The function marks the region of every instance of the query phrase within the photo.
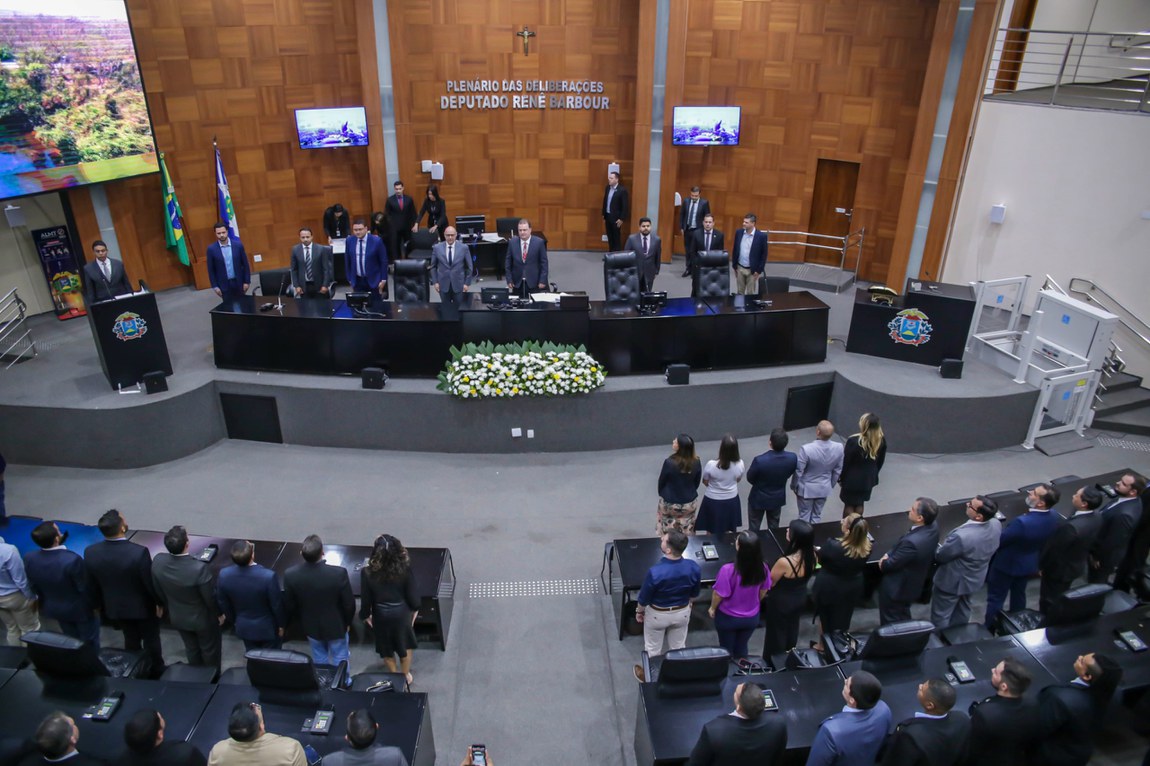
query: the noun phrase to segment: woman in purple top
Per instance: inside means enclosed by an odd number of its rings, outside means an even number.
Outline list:
[[[726,564],[720,569],[712,592],[712,600],[709,613],[714,620],[720,646],[728,650],[735,661],[748,658],[748,646],[750,638],[759,623],[760,603],[771,586],[770,574],[764,563],[758,536],[752,531],[742,531],[736,538],[736,562]]]

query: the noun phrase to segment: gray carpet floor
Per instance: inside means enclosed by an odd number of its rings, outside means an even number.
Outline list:
[[[611,599],[604,594],[471,598],[468,590],[476,583],[597,580],[605,541],[655,534],[656,476],[670,445],[590,453],[512,455],[436,454],[311,448],[226,441],[187,458],[140,470],[102,471],[10,465],[6,476],[9,512],[93,523],[106,508],[118,507],[133,527],[162,530],[181,522],[193,533],[297,541],[315,531],[330,543],[367,544],[384,530],[412,546],[449,546],[459,580],[447,652],[428,647],[416,651],[414,662],[415,690],[429,693],[439,764],[458,764],[469,742],[485,741],[499,766],[547,763],[632,764],[637,691],[630,669],[641,652],[641,638],[617,639]],[[1125,440],[1127,448],[1097,445],[1091,433],[1091,448],[1055,458],[1019,447],[966,455],[890,454],[867,514],[902,513],[918,494],[940,500],[1012,488],[1072,472],[1084,476],[1127,466],[1150,473],[1150,452],[1145,441]],[[1148,744],[1141,737],[1120,731],[1103,745],[1096,764],[1138,763]],[[701,604],[695,609],[688,641],[694,645],[714,643],[714,630]],[[831,335],[845,336],[849,299],[820,293],[833,307]],[[380,666],[370,647],[356,646],[351,657],[353,673]],[[576,255],[577,274],[591,290],[598,256]],[[876,608],[857,610],[854,627],[863,634],[877,623]],[[241,644],[230,635],[225,641],[225,666],[242,664]],[[741,451],[747,459],[767,448],[766,437],[743,438]],[[177,635],[164,634],[166,658],[183,659]],[[686,295],[687,280],[673,276],[658,285]],[[664,412],[668,442],[676,430],[676,412]],[[810,429],[791,433],[792,448],[812,438]],[[800,645],[816,635],[812,623],[803,620]],[[561,272],[566,257],[552,259],[562,286],[572,288]],[[703,459],[715,456],[717,443],[699,444]],[[982,617],[985,594],[976,601],[975,619]],[[826,512],[833,517],[842,506],[832,499]],[[784,511],[784,523],[794,516],[793,501]],[[107,630],[104,640],[118,644],[119,636]],[[761,630],[752,640],[752,650],[762,645]],[[895,451],[899,435],[887,434]],[[190,339],[202,350],[205,339]],[[668,273],[681,272],[681,260]]]

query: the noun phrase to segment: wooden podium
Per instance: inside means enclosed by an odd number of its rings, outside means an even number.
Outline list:
[[[162,372],[165,376],[173,374],[163,328],[154,293],[147,292],[122,296],[115,299],[94,303],[87,307],[89,321],[99,354],[102,368],[111,386],[116,389],[138,385],[147,373]]]

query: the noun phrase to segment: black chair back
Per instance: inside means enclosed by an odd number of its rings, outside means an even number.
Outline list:
[[[605,300],[610,301],[637,301],[639,297],[639,280],[637,258],[634,252],[627,251],[605,253],[603,260]]]
[[[517,228],[520,217],[498,217],[496,220],[496,233],[508,239],[517,236]]]
[[[787,293],[790,289],[790,281],[789,277],[782,277],[773,276],[769,277],[762,277],[760,281],[759,288],[760,296],[762,296],[779,293]]]
[[[408,253],[413,254],[417,251],[425,250],[430,252],[432,248],[439,240],[438,235],[431,233],[428,229],[421,229],[412,233],[408,245]]]
[[[708,696],[720,694],[723,683],[727,677],[730,669],[730,655],[727,650],[719,647],[694,647],[668,651],[663,657],[656,682],[659,696],[673,698]]]
[[[704,251],[697,254],[696,267],[693,289],[693,296],[700,298],[719,298],[728,296],[730,292],[730,269],[728,252],[722,251]]]
[[[429,301],[430,281],[430,261],[422,259],[415,258],[405,261],[397,261],[394,265],[393,283],[394,287],[394,300],[400,303],[421,303]]]
[[[292,295],[292,280],[289,268],[267,269],[258,273],[259,286],[262,296],[276,296],[282,288],[282,295]]]
[[[870,635],[859,655],[859,660],[868,660],[907,656],[915,656],[921,653],[927,645],[935,628],[931,622],[922,620],[910,620],[881,626]]]
[[[1046,616],[1045,626],[1057,626],[1078,623],[1093,619],[1100,614],[1112,589],[1108,584],[1094,583],[1081,586],[1065,592],[1052,604]]]
[[[24,634],[21,639],[27,646],[28,657],[37,670],[49,675],[79,678],[106,676],[112,675],[101,661],[98,651],[92,644],[70,636],[49,631],[35,631]]]

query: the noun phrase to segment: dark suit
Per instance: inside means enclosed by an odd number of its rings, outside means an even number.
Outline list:
[[[78,554],[61,547],[46,550],[34,549],[24,555],[25,572],[30,586],[39,601],[40,616],[57,619],[64,634],[90,642],[99,648],[99,621],[95,614],[95,605],[91,595],[92,584],[84,561]]]
[[[75,755],[62,761],[54,760],[49,760],[43,756],[38,752],[34,752],[18,762],[18,766],[45,766],[50,764],[54,766],[103,766],[108,762],[79,752]]]
[[[986,626],[990,627],[1003,606],[1008,592],[1010,593],[1010,606],[1013,611],[1026,609],[1026,587],[1028,579],[1038,572],[1040,553],[1047,540],[1054,532],[1061,517],[1055,512],[1032,510],[1013,520],[1004,528],[998,550],[988,572],[987,587]]]
[[[620,182],[612,195],[610,185],[606,185],[601,210],[605,224],[605,229],[608,239],[608,252],[615,252],[620,250],[622,229],[619,225],[619,221],[626,221],[629,217],[629,197],[627,189]]]
[[[326,295],[318,291],[323,287],[329,287],[335,280],[332,248],[330,246],[320,245],[313,242],[311,246],[311,280],[307,279],[307,267],[303,244],[297,244],[292,248],[290,264],[292,284],[297,288],[302,288],[304,296],[330,297],[330,293]]]
[[[325,210],[323,216],[323,226],[326,236],[330,239],[339,239],[351,236],[351,216],[346,210],[342,216],[337,219],[333,205]]]
[[[1017,766],[1028,763],[1027,755],[1040,734],[1038,708],[1034,701],[1026,698],[1008,698],[996,695],[970,706],[971,727],[967,763],[971,766]]]
[[[661,239],[654,233],[648,234],[647,252],[643,252],[643,236],[637,233],[630,236],[627,241],[624,250],[635,253],[639,270],[640,276],[643,281],[643,289],[650,291],[654,289],[654,281],[660,271],[661,263]]]
[[[1056,520],[1055,530],[1047,540],[1040,555],[1039,566],[1041,573],[1040,609],[1044,614],[1057,598],[1068,590],[1075,579],[1087,575],[1088,553],[1099,533],[1102,523],[1099,513],[1095,511],[1077,512],[1070,520]]]
[[[532,235],[529,241],[526,261],[522,255],[522,240],[518,236],[510,240],[505,260],[505,279],[509,287],[515,291],[525,277],[528,290],[545,289],[548,283],[548,261],[545,243],[539,237]]]
[[[747,502],[749,528],[758,532],[765,512],[769,529],[778,529],[781,511],[786,501],[786,486],[797,467],[797,455],[792,452],[771,450],[756,456],[748,469],[746,476],[751,488]]]
[[[898,725],[888,741],[882,761],[883,766],[956,766],[965,762],[971,725],[969,717],[964,713],[952,710],[943,718],[916,717],[905,720]]]
[[[390,235],[388,250],[397,261],[405,257],[405,244],[411,239],[412,227],[416,224],[418,212],[412,197],[406,194],[402,195],[402,205],[400,201],[400,195],[393,194],[386,199],[384,211],[388,221]]]
[[[717,229],[712,230],[709,247],[707,241],[706,232],[703,228],[699,228],[694,232],[693,239],[693,251],[695,255],[700,252],[711,250],[721,251],[724,247],[724,233]]]
[[[144,546],[121,539],[101,541],[89,546],[83,554],[93,585],[94,601],[102,610],[106,620],[116,623],[124,635],[124,648],[130,651],[144,650],[149,666],[148,671],[156,676],[162,673],[163,667],[159,630],[159,621],[156,614],[157,598],[151,571],[152,563],[150,552]]]
[[[1038,757],[1036,761],[1044,766],[1085,766],[1089,761],[1094,750],[1093,739],[1095,732],[1096,711],[1091,691],[1087,686],[1077,683],[1051,685],[1043,689],[1038,698],[1041,737],[1036,753]]]
[[[758,766],[769,766],[781,762],[787,743],[787,732],[785,720],[776,713],[764,712],[755,720],[749,720],[733,715],[723,715],[713,719],[705,724],[688,762],[688,766],[735,766],[752,763]]]
[[[1148,600],[1143,581],[1147,559],[1150,554],[1150,488],[1146,488],[1140,496],[1141,506],[1141,516],[1133,531],[1126,555],[1117,568],[1114,584],[1117,589],[1138,594],[1143,601]]]
[[[1095,543],[1090,552],[1090,556],[1099,563],[1098,567],[1091,567],[1088,578],[1091,583],[1106,583],[1125,556],[1134,531],[1140,520],[1142,511],[1140,498],[1121,498],[1101,512],[1101,527]]]
[[[902,537],[889,552],[886,559],[881,565],[883,575],[879,593],[880,613],[880,623],[884,624],[911,619],[910,607],[922,594],[939,540],[939,532],[936,524],[916,526]]]
[[[220,243],[214,240],[207,248],[207,261],[209,280],[212,288],[220,290],[223,298],[232,298],[242,296],[245,292],[245,285],[250,285],[251,281],[250,267],[244,246],[238,238],[231,240],[231,249],[234,277],[229,280],[227,276],[227,268]]]
[[[83,269],[85,277],[85,299],[88,304],[111,299],[119,295],[128,294],[133,291],[123,265],[120,261],[108,257],[110,278],[105,278],[97,259],[85,264]]]
[[[267,648],[279,648],[283,641],[279,632],[286,624],[286,616],[282,594],[278,580],[273,571],[261,565],[253,563],[247,566],[231,565],[220,572],[217,587],[217,598],[221,611],[234,626],[236,635],[244,642],[246,649]]]
[[[212,574],[208,564],[188,555],[178,555],[162,552],[155,556],[152,565],[152,576],[158,598],[166,610],[173,628],[177,629],[185,646],[188,664],[220,668],[221,658],[221,634],[218,619],[220,613],[216,601]]]
[[[347,279],[353,291],[380,293],[380,282],[386,282],[388,274],[388,252],[381,238],[368,232],[363,239],[363,247],[364,251],[362,268],[360,264],[360,239],[354,236],[348,238],[345,242],[345,259]]]
[[[686,271],[689,273],[693,271],[695,264],[694,258],[698,249],[695,245],[695,233],[703,231],[703,218],[711,212],[708,199],[702,198],[694,202],[689,197],[683,201],[680,212],[680,229],[683,233],[686,259]],[[694,203],[694,215],[692,224],[692,207]]]
[[[312,563],[302,563],[287,570],[284,576],[284,604],[288,618],[298,620],[307,636],[320,641],[329,641],[345,638],[354,617],[355,605],[347,570],[342,567],[329,565],[322,561]]]
[[[206,766],[207,758],[192,744],[182,741],[170,741],[166,740],[145,756],[127,750],[116,759],[117,766]]]

